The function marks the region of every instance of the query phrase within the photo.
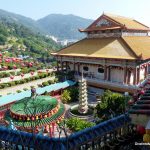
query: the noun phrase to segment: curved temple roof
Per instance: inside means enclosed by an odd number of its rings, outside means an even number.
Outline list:
[[[84,39],[69,46],[57,52],[55,55],[61,56],[65,56],[84,57],[105,58],[124,59],[134,60],[137,59],[146,59],[150,58],[150,37],[146,36],[146,37],[139,37],[133,36],[135,37],[123,37],[117,38],[113,37],[107,38],[98,38],[88,39]]]

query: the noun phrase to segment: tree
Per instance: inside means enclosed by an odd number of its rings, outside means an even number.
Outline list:
[[[7,43],[7,39],[4,35],[0,34],[0,45],[4,45],[5,43],[6,41]]]
[[[68,103],[71,99],[69,90],[64,90],[61,96],[61,99],[63,103]]]
[[[66,124],[67,126],[71,131],[76,132],[82,130],[86,128],[89,128],[95,125],[95,123],[90,122],[83,120],[82,120],[78,118],[71,118],[67,120],[66,119]]]
[[[97,115],[101,118],[105,120],[106,119],[108,119],[114,116],[115,115],[116,115],[120,114],[124,112],[125,102],[125,97],[122,95],[118,93],[114,93],[108,90],[105,92],[104,93],[101,98],[101,103],[97,104],[96,108],[97,112]]]

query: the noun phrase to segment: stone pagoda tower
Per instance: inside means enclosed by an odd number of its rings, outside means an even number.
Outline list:
[[[87,93],[87,84],[85,79],[83,79],[83,76],[81,80],[79,80],[79,103],[78,112],[82,114],[83,114],[87,113],[88,109]]]

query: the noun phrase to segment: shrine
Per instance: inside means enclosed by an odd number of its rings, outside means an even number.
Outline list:
[[[148,35],[150,28],[143,24],[131,18],[124,17],[110,14],[102,14],[99,18],[94,21],[90,26],[85,29],[78,29],[82,33],[86,33],[87,37],[69,46],[62,49],[56,53],[52,53],[55,57],[57,61],[57,69],[60,71],[71,71],[75,72],[75,77],[78,81],[80,77],[81,79],[82,70],[88,85],[100,88],[109,89],[116,91],[123,92],[127,92],[134,93],[139,87],[142,82],[147,79],[149,73],[150,57],[150,38]]]

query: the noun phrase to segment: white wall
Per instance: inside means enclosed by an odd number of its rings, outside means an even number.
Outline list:
[[[124,81],[124,70],[120,70],[116,68],[111,68],[110,76],[110,80],[114,82],[119,82],[123,83]]]

